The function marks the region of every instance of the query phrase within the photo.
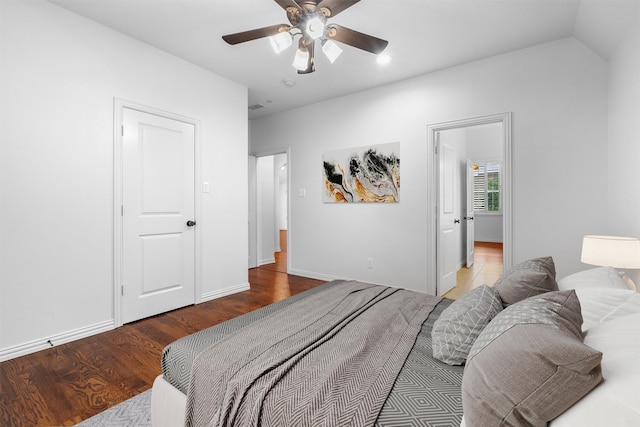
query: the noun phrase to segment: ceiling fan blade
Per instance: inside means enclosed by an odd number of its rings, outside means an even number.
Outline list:
[[[331,24],[327,26],[328,28],[328,37],[333,40],[347,44],[374,54],[379,54],[385,49],[388,44],[388,41],[372,36],[335,24]]]
[[[312,41],[306,48],[308,51],[309,55],[307,64],[307,68],[304,70],[298,70],[298,74],[306,74],[313,73],[315,70],[315,65],[314,50],[315,42]],[[300,46],[304,45],[303,44],[303,39],[301,39],[300,42]]]
[[[300,9],[300,6],[293,0],[273,0],[277,3],[284,9],[286,10],[288,7],[292,7],[296,9]]]
[[[320,8],[325,8],[329,9],[330,13],[329,17],[333,17],[360,1],[361,0],[322,0],[317,7]]]
[[[233,45],[265,37],[276,35],[280,32],[282,28],[289,29],[290,25],[280,24],[270,26],[252,30],[236,33],[222,36],[223,40],[229,44]]]

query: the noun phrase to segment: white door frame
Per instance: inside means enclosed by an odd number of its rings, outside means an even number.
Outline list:
[[[258,247],[257,238],[257,174],[257,157],[250,155],[248,163],[249,167],[249,189],[248,194],[249,200],[248,207],[249,205],[248,232],[248,250],[249,254],[248,259],[248,268],[254,268],[258,266],[257,247]]]
[[[122,130],[123,126],[123,109],[127,108],[191,124],[194,126],[195,143],[194,158],[194,164],[195,178],[194,182],[195,210],[195,221],[200,223],[202,198],[197,183],[201,183],[200,146],[200,121],[191,118],[118,98],[114,98],[114,158],[113,187],[114,194],[113,215],[114,219],[113,278],[114,293],[113,304],[113,314],[115,327],[123,326],[121,308],[122,301],[123,231],[123,218],[122,214],[123,194],[122,184],[123,156],[122,148],[123,140]],[[196,304],[201,302],[202,287],[201,278],[201,227],[196,226],[194,231],[195,235],[195,263],[194,267],[195,287],[194,300]]]
[[[283,154],[287,154],[286,163],[288,168],[287,173],[287,191],[288,193],[287,202],[287,274],[290,274],[292,249],[291,242],[291,224],[292,220],[291,215],[291,202],[292,198],[291,185],[291,161],[290,163],[291,155],[290,148],[276,149],[259,152],[249,153],[250,156],[254,156],[256,158]],[[256,251],[259,244],[259,238],[257,238],[260,234],[260,229],[259,231],[256,226],[256,238],[252,240],[251,235],[249,240],[256,243],[256,248],[253,249]],[[256,202],[257,207],[256,210],[256,217],[261,216],[260,207]]]
[[[437,186],[438,160],[436,153],[436,136],[437,132],[454,129],[493,123],[501,123],[503,135],[503,184],[502,188],[503,228],[503,263],[505,272],[512,267],[513,242],[512,229],[513,222],[512,171],[512,112],[498,114],[429,125],[427,127],[427,163],[430,167],[427,176],[427,271],[428,283],[427,292],[436,296],[437,270],[437,244],[438,190]]]

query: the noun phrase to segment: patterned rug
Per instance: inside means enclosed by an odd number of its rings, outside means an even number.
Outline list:
[[[146,391],[127,400],[76,425],[82,427],[151,427],[151,390]]]

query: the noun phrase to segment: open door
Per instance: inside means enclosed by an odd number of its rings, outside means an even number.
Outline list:
[[[467,160],[466,177],[466,213],[463,219],[464,219],[466,228],[466,267],[468,268],[472,266],[474,262],[474,246],[475,242],[474,213],[474,165],[471,160]]]
[[[438,206],[439,214],[438,247],[439,253],[438,262],[437,295],[443,295],[456,286],[456,279],[458,259],[456,258],[460,218],[455,218],[455,205],[458,195],[455,176],[459,173],[458,156],[455,148],[447,143],[439,132],[437,136],[439,156],[439,201]]]
[[[497,153],[491,153],[492,157],[501,158],[503,163],[501,194],[501,203],[503,214],[502,226],[503,240],[503,265],[505,270],[511,269],[512,260],[512,207],[511,122],[511,112],[427,125],[428,140],[430,148],[427,152],[427,163],[432,166],[428,174],[427,184],[429,205],[435,208],[427,210],[427,220],[429,224],[427,236],[428,253],[427,264],[428,290],[441,296],[447,286],[441,286],[441,281],[447,274],[447,268],[448,262],[440,259],[448,253],[448,249],[441,247],[444,242],[445,229],[440,226],[445,224],[440,219],[442,205],[441,201],[442,179],[440,168],[442,160],[440,143],[444,135],[445,139],[450,131],[474,128],[478,126],[491,125],[495,124],[499,126],[501,143]],[[465,260],[464,241],[459,241],[460,266],[464,264]],[[474,154],[470,153],[468,148],[473,145],[466,145],[464,154],[460,151],[460,158],[479,158]],[[461,221],[464,216],[471,217],[462,207],[458,212]],[[465,227],[473,224],[475,233],[475,212],[472,221],[465,221]],[[466,165],[459,169],[461,181],[465,179],[463,170]],[[460,194],[460,203],[464,203],[465,194]],[[472,233],[468,233],[469,239]],[[483,155],[479,157],[489,157]]]

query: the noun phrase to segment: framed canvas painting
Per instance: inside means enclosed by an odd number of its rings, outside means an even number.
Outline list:
[[[400,142],[391,143],[327,152],[323,154],[323,170],[324,182],[323,201],[329,203],[399,203],[400,187],[400,161],[399,156]]]

